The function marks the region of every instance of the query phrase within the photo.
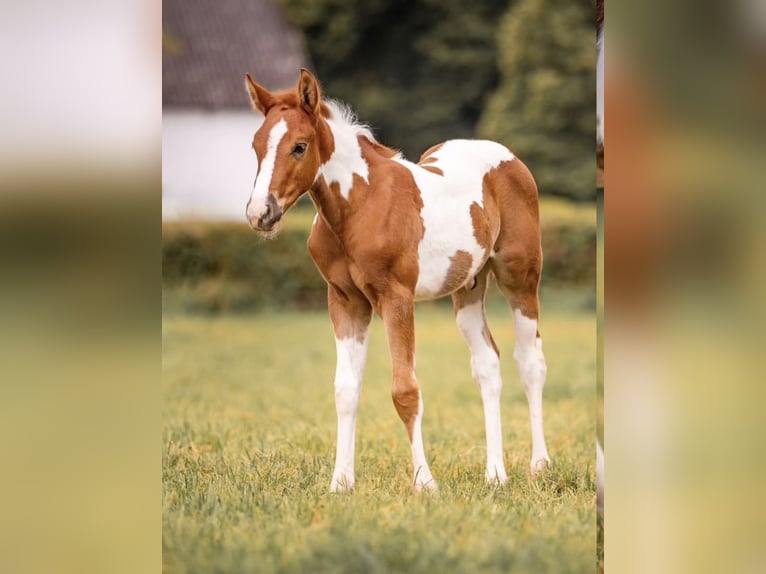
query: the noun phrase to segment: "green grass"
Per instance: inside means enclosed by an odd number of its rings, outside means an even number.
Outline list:
[[[596,564],[596,533],[594,459],[595,416],[595,314],[573,293],[552,293],[545,295],[542,331],[549,372],[545,393],[546,432],[553,466],[540,477],[529,477],[530,439],[526,400],[511,356],[514,338],[510,314],[501,305],[490,305],[492,331],[499,344],[505,385],[502,406],[508,484],[498,488],[483,484],[485,448],[480,395],[470,376],[469,355],[447,307],[420,305],[417,316],[417,366],[425,403],[424,434],[427,455],[441,491],[435,496],[412,493],[407,436],[390,400],[390,359],[380,319],[374,319],[357,428],[357,486],[353,495],[331,495],[328,490],[334,460],[335,420],[333,397],[334,343],[327,313],[284,312],[265,315],[201,317],[166,315],[163,326],[163,569],[166,573],[261,572],[594,572]]]

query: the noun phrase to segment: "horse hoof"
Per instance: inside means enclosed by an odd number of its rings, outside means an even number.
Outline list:
[[[413,484],[413,488],[415,492],[427,492],[434,493],[438,492],[438,487],[436,482],[432,477],[430,480],[424,481],[418,480]]]
[[[535,460],[537,461],[532,461],[530,466],[532,475],[535,475],[542,472],[549,466],[550,462],[550,458],[544,457],[546,458],[542,458]]]
[[[506,483],[508,479],[506,472],[503,470],[499,471],[492,471],[494,472],[487,471],[485,475],[485,480],[488,485],[496,486],[500,486]]]
[[[337,477],[333,477],[330,487],[330,493],[344,494],[353,492],[355,484],[354,477],[350,477],[345,475],[341,475]]]

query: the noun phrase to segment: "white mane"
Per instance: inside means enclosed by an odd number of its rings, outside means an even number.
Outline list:
[[[326,120],[333,135],[335,145],[333,153],[329,160],[320,167],[317,176],[323,175],[328,185],[336,181],[339,185],[340,194],[348,200],[353,183],[353,174],[359,175],[364,181],[368,181],[369,167],[362,154],[358,139],[360,136],[377,145],[382,145],[375,139],[369,126],[358,122],[357,117],[349,106],[335,100],[325,100],[331,115]],[[395,159],[403,159],[402,153],[392,151]]]
[[[333,127],[346,130],[355,137],[362,136],[374,143],[378,143],[369,126],[358,121],[357,116],[347,104],[333,99],[325,99],[325,103],[331,111],[331,118],[333,121]]]

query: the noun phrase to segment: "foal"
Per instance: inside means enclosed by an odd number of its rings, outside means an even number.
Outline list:
[[[283,214],[307,191],[318,210],[308,241],[309,252],[328,285],[328,309],[334,328],[337,353],[335,396],[338,423],[336,463],[330,486],[332,492],[351,490],[354,485],[355,422],[367,349],[368,328],[374,310],[384,321],[393,367],[392,399],[409,437],[414,469],[414,489],[436,489],[424,452],[421,429],[423,402],[415,372],[414,301],[451,295],[460,331],[470,347],[472,373],[482,392],[487,444],[486,481],[502,483],[507,480],[503,459],[500,407],[501,382],[498,350],[487,325],[483,302],[491,272],[512,308],[517,341],[514,353],[529,403],[532,439],[531,472],[542,470],[549,461],[543,431],[542,397],[546,368],[538,326],[539,309],[538,290],[542,264],[537,187],[527,167],[504,146],[490,141],[450,140],[428,149],[416,165],[376,141],[367,127],[360,125],[345,107],[321,97],[319,85],[312,74],[303,68],[295,91],[271,93],[246,75],[246,85],[253,107],[266,117],[251,143],[258,159],[258,171],[246,212],[251,228],[269,236],[275,234]]]

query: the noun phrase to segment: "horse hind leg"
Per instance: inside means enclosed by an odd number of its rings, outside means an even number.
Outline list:
[[[493,268],[500,288],[512,308],[516,340],[513,356],[517,364],[521,381],[525,389],[529,407],[532,442],[531,470],[533,474],[543,470],[550,462],[543,430],[543,411],[542,398],[547,370],[538,324],[539,314],[538,289],[542,264],[542,257],[538,242],[525,248],[521,248],[517,245],[508,246],[497,253],[493,261]]]
[[[486,318],[484,304],[489,269],[487,265],[479,274],[472,289],[463,288],[452,295],[453,305],[459,330],[470,348],[472,376],[480,388],[484,411],[487,449],[486,481],[492,483],[504,483],[508,479],[503,461],[502,430],[500,411],[500,398],[502,386],[498,351],[489,331]]]
[[[542,395],[546,378],[547,368],[542,348],[542,340],[539,335],[537,318],[527,317],[520,308],[514,308],[513,313],[517,341],[514,351],[514,358],[517,362],[521,380],[525,388],[529,407],[532,439],[532,455],[530,465],[532,472],[536,473],[544,469],[550,461],[544,437]]]

